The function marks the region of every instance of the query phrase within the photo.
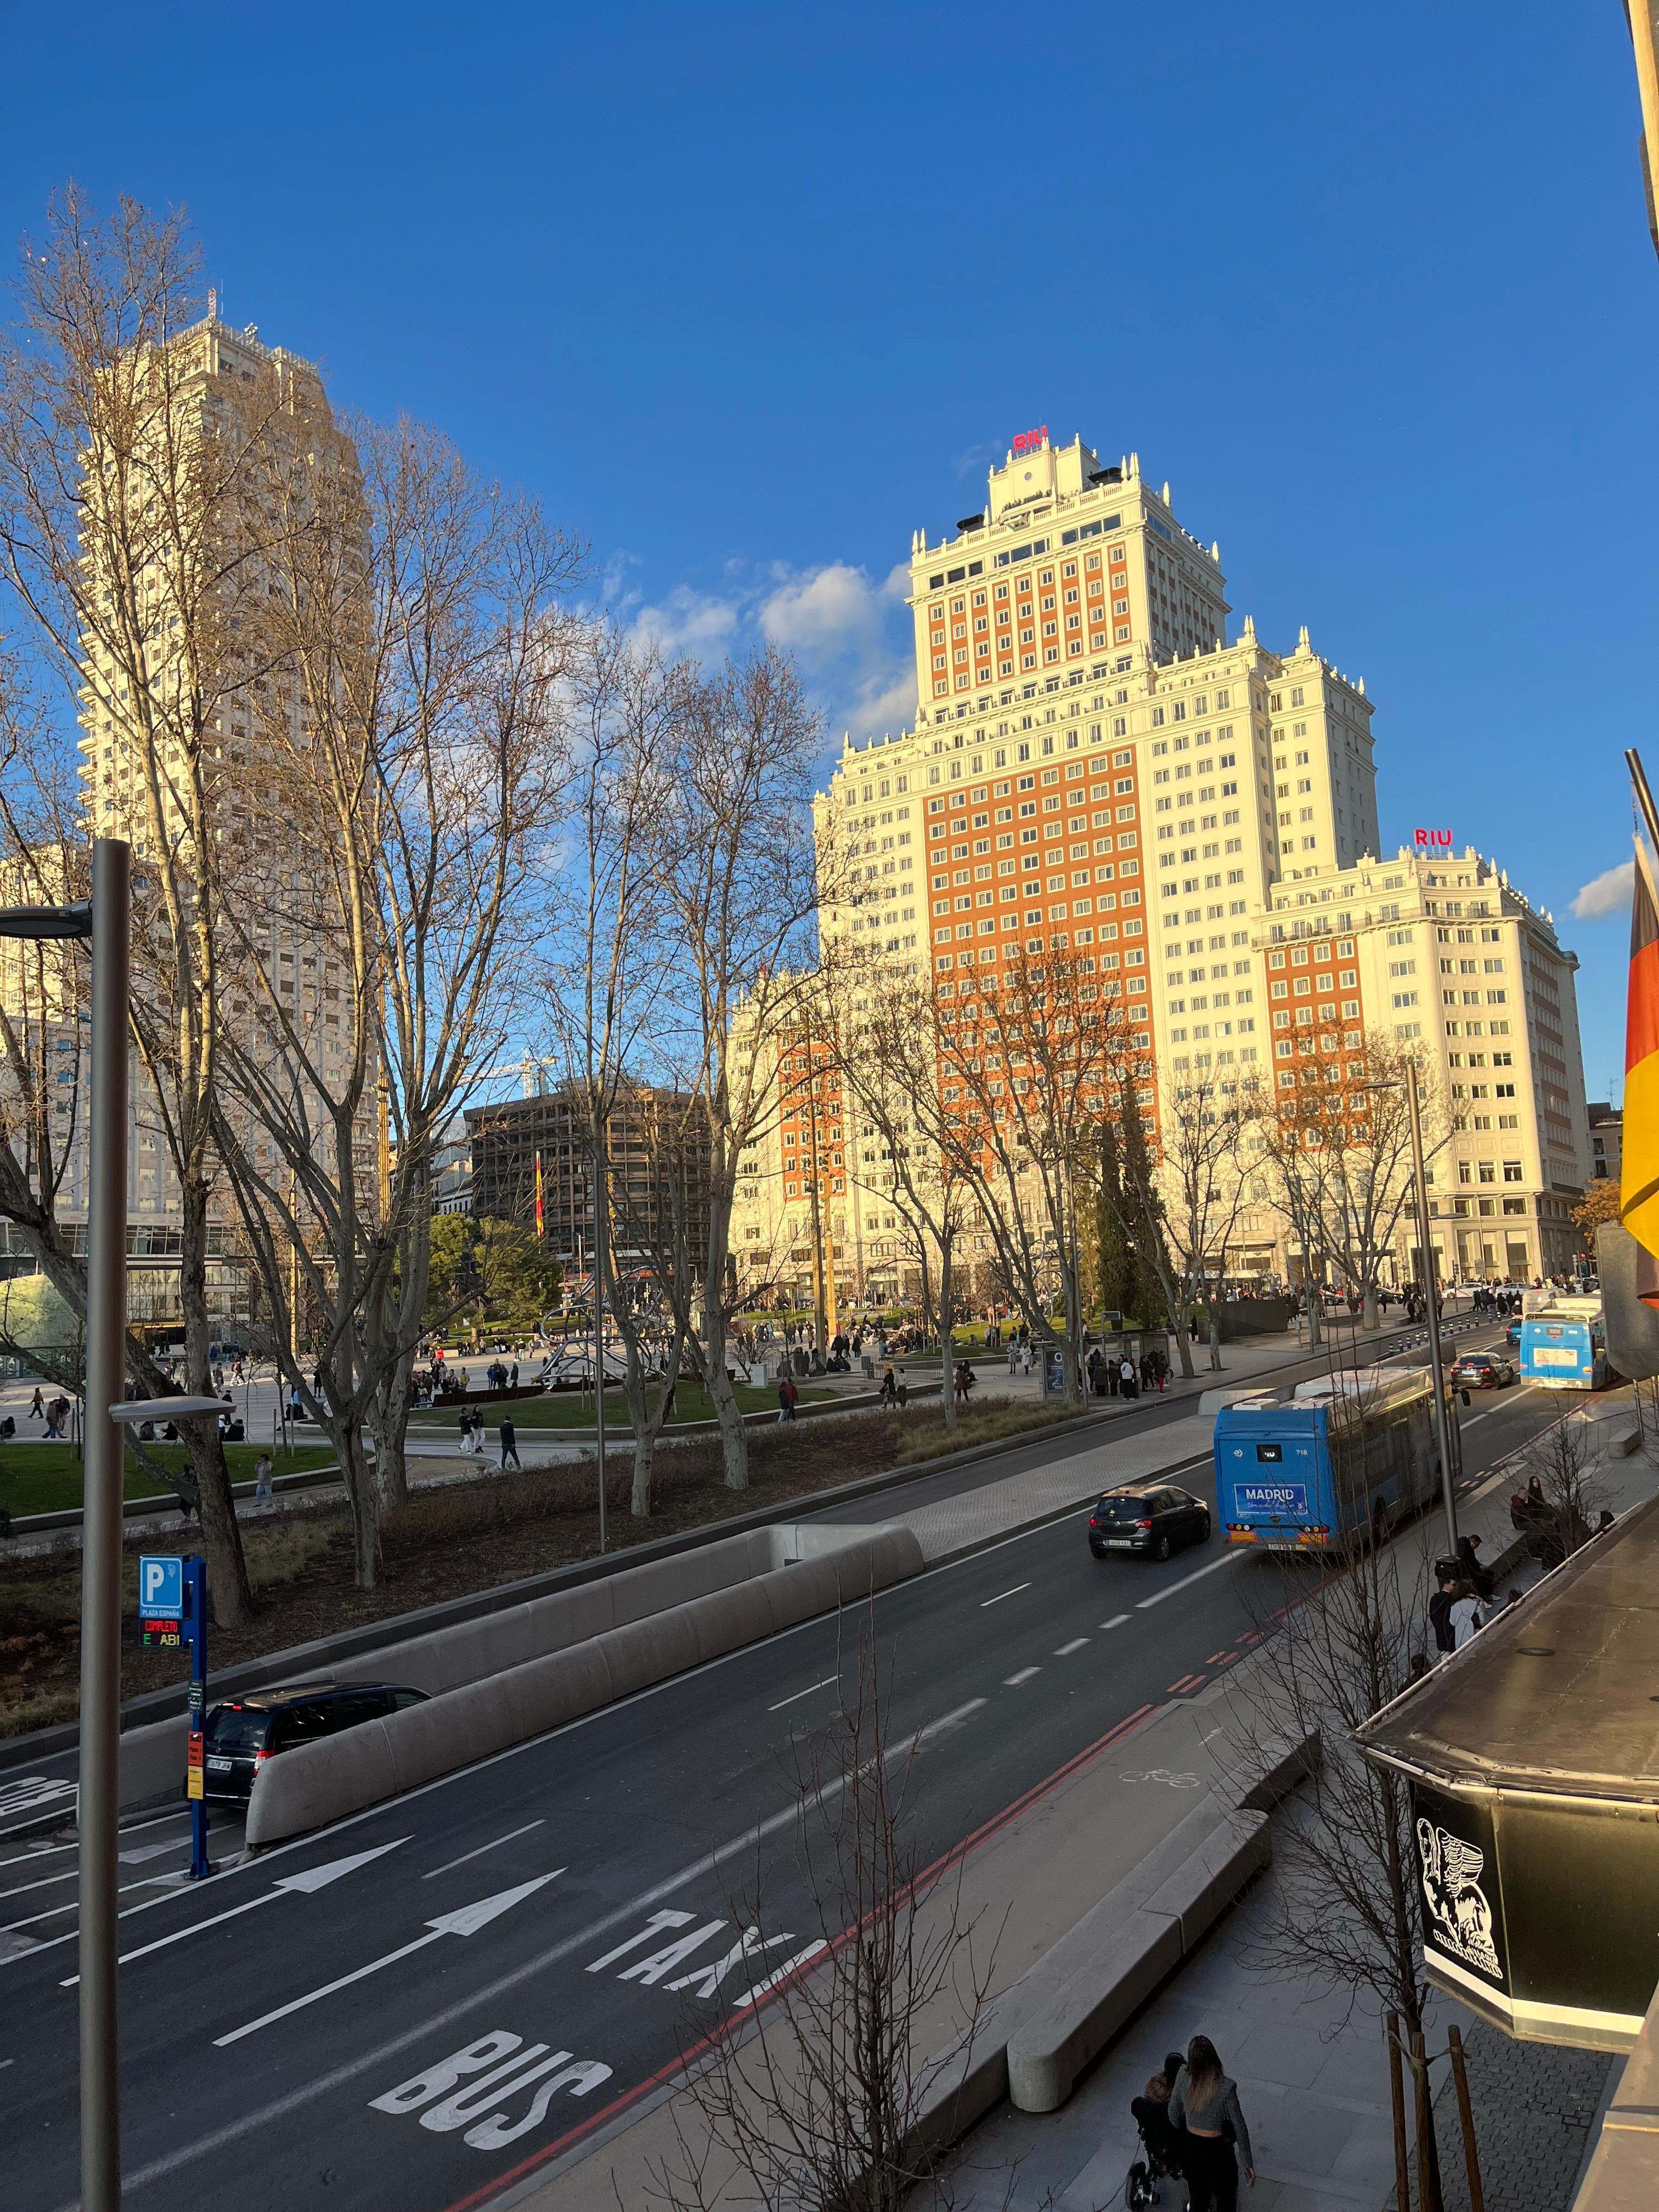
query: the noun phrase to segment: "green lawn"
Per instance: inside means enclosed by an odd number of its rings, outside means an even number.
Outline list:
[[[593,1426],[594,1414],[592,1395],[578,1392],[548,1394],[538,1398],[495,1401],[487,1389],[467,1401],[479,1407],[492,1431],[503,1414],[510,1414],[518,1431]],[[702,1385],[682,1381],[678,1388],[672,1425],[713,1419],[714,1408]],[[739,1408],[745,1413],[778,1410],[775,1387],[762,1389],[739,1384],[733,1387]],[[620,1389],[607,1389],[605,1395],[606,1428],[623,1433],[629,1425],[625,1397]],[[459,1405],[418,1412],[412,1419],[421,1425],[441,1425],[454,1429],[459,1438]],[[835,1395],[831,1391],[800,1384],[801,1402]]]
[[[0,1443],[0,1510],[15,1516],[77,1508],[82,1503],[82,1462],[75,1446],[55,1443]],[[294,1472],[331,1463],[334,1455],[325,1445],[299,1446],[290,1456],[278,1453],[273,1463],[276,1473]],[[128,1453],[124,1494],[129,1498],[171,1494]],[[232,1444],[226,1448],[226,1457],[233,1481],[252,1481],[260,1446]],[[185,1449],[179,1445],[158,1445],[149,1448],[161,1467],[173,1470],[184,1465]]]

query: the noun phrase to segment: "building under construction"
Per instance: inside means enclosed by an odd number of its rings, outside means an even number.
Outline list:
[[[475,1217],[537,1225],[539,1199],[540,1230],[552,1254],[576,1277],[592,1266],[594,1230],[594,1147],[586,1097],[577,1086],[562,1085],[542,1093],[468,1110],[465,1118],[471,1161],[471,1211]],[[608,1115],[608,1164],[613,1262],[619,1271],[650,1267],[654,1254],[670,1246],[678,1220],[695,1263],[708,1242],[711,1158],[707,1122],[698,1102],[690,1094],[639,1085],[622,1091]]]

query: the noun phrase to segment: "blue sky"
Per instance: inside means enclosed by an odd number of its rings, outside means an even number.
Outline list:
[[[1570,9],[1534,0],[1332,9],[1327,0],[1050,6],[1039,20],[985,4],[863,8],[382,4],[50,9],[0,0],[0,234],[21,234],[61,180],[191,209],[228,318],[321,361],[347,405],[439,422],[479,464],[527,484],[593,546],[597,575],[617,603],[689,649],[714,654],[768,630],[798,650],[836,729],[897,726],[908,713],[907,621],[889,580],[918,524],[936,534],[982,501],[985,466],[1030,424],[1140,458],[1199,536],[1219,538],[1236,615],[1285,648],[1298,629],[1374,696],[1384,843],[1429,822],[1498,857],[1578,951],[1587,1086],[1602,1096],[1621,1065],[1626,908],[1575,917],[1574,896],[1629,853],[1623,745],[1643,744],[1659,774],[1653,673],[1659,276],[1641,205],[1633,68],[1618,0]]]

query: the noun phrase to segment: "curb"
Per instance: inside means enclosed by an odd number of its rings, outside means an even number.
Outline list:
[[[1121,1400],[1051,1424],[715,1521],[606,1555],[574,1561],[546,1572],[398,1614],[301,1646],[289,1647],[214,1674],[215,1692],[230,1696],[274,1678],[292,1678],[455,1623],[469,1620],[612,1575],[634,1565],[673,1556],[782,1521],[807,1520],[915,1481],[988,1462],[1026,1448],[1060,1427],[1068,1434],[1108,1429],[1131,1411]],[[78,1748],[77,1722],[0,1739],[0,1772]],[[122,1707],[121,1729],[174,1717],[186,1708],[186,1686],[183,1682],[127,1700]],[[1035,1516],[1034,1527],[1076,1510],[1074,1504]],[[1310,1355],[1300,1348],[1273,1366],[1304,1364]],[[1200,1392],[1194,1389],[1188,1411],[1196,1414]]]

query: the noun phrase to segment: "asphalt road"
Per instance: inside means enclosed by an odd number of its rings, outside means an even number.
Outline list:
[[[821,1935],[798,1856],[791,1772],[855,1668],[851,1620],[808,1623],[317,1837],[228,1869],[201,1889],[135,1892],[123,1928],[122,2014],[125,2171],[134,2206],[276,2208],[316,2203],[424,2212],[479,2203],[508,2175],[569,2151],[674,2069],[684,2049]],[[879,1595],[866,1617],[885,1676],[891,1741],[920,1734],[913,1790],[926,1856],[964,1839],[1146,1710],[1195,1690],[1238,1658],[1294,1586],[1295,1570],[1212,1543],[1164,1564],[1091,1559],[1078,1514],[1069,1514]],[[43,1845],[0,1844],[5,1926],[32,1945],[0,1966],[0,2195],[9,2212],[57,2212],[76,2200],[76,1966],[71,1902],[42,1920],[33,1881]],[[1559,1408],[1538,1393],[1513,1391],[1486,1405],[1467,1452],[1471,1480]],[[1005,1475],[1020,1462],[1000,1460],[958,1481]],[[1183,1479],[1211,1496],[1207,1461]]]

